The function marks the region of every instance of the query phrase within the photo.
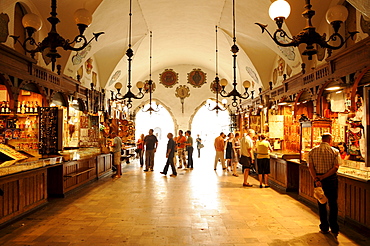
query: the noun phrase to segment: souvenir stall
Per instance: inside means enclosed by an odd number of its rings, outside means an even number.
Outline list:
[[[130,158],[135,156],[135,151],[136,147],[135,140],[135,128],[134,121],[130,119],[129,111],[127,107],[123,107],[119,101],[113,101],[111,105],[111,113],[113,117],[110,121],[110,125],[109,129],[110,133],[114,131],[121,138],[123,145],[122,158],[128,165],[130,162]],[[108,146],[112,146],[113,139],[107,138]]]
[[[0,198],[0,224],[2,224],[47,203],[47,168],[52,165],[56,165],[62,162],[62,157],[55,157],[41,158],[40,149],[40,108],[45,102],[45,97],[40,90],[42,88],[33,83],[23,82],[15,95],[8,89],[13,87],[4,77],[0,76],[0,99],[1,103],[0,116],[0,191],[2,195]]]
[[[298,174],[297,163],[288,160],[294,160],[298,158],[297,146],[299,141],[296,141],[299,137],[295,121],[293,108],[294,104],[290,98],[284,98],[272,105],[268,112],[268,116],[269,136],[271,144],[274,150],[270,157],[270,172],[269,179],[270,185],[281,191],[293,191],[298,189]]]

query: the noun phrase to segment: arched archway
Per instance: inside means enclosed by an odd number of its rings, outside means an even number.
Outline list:
[[[158,148],[158,152],[165,153],[165,150],[167,142],[167,134],[170,132],[176,135],[174,118],[171,112],[168,108],[159,102],[159,108],[158,112],[154,112],[150,113],[145,111],[149,106],[149,101],[140,105],[135,111],[136,116],[135,119],[135,139],[139,139],[141,134],[147,135],[149,130],[149,129],[153,129],[154,133],[157,137],[159,142]]]
[[[190,123],[193,139],[197,138],[198,133],[206,149],[213,148],[214,140],[217,136],[219,136],[221,132],[228,134],[230,130],[230,117],[229,112],[227,109],[224,111],[218,111],[218,113],[215,111],[210,111],[216,106],[216,102],[212,100],[209,100],[209,106],[206,100],[196,109],[196,111],[192,117]]]

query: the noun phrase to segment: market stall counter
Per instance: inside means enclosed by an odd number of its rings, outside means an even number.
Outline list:
[[[298,191],[299,181],[299,163],[294,160],[299,159],[299,153],[277,152],[272,152],[270,155],[270,167],[269,184],[276,189],[284,192],[289,191]]]
[[[112,163],[111,154],[103,154],[102,156],[100,148],[79,148],[81,149],[67,150],[59,152],[65,162],[61,165],[48,169],[48,195],[54,197],[65,197],[67,193],[80,187],[85,184],[98,178],[106,175],[111,172]]]
[[[41,206],[47,203],[47,169],[48,167],[61,165],[62,159],[61,157],[55,157],[39,159],[40,158],[28,158],[5,145],[1,145],[0,147],[2,155],[0,166],[0,225],[4,224]],[[10,158],[5,158],[6,155]]]
[[[338,170],[338,214],[342,222],[346,223],[365,231],[370,231],[370,214],[367,212],[370,211],[370,168],[365,166],[365,162],[360,162],[345,160]],[[307,165],[304,161],[300,166],[300,170],[299,199],[315,207],[317,206],[317,200],[314,198],[313,193],[314,184]]]

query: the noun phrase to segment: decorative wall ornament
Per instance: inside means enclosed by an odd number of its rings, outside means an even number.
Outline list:
[[[90,58],[88,59],[87,59],[85,63],[85,67],[87,74],[91,74],[93,66],[93,60],[94,59]]]
[[[215,81],[214,81],[210,84],[210,88],[212,92],[213,93],[217,93],[215,92],[219,93],[222,89],[220,84]]]
[[[192,69],[194,70],[189,73],[188,74],[188,83],[192,85],[192,86],[196,88],[200,88],[205,82],[206,84],[206,73],[205,73],[200,69]]]
[[[176,88],[176,92],[175,96],[179,98],[180,98],[180,99],[182,106],[182,113],[184,113],[184,100],[185,98],[190,96],[190,88],[188,86],[184,85],[181,85]]]
[[[144,84],[144,91],[145,93],[149,93],[150,89],[149,80],[146,80]],[[152,94],[154,92],[156,88],[156,83],[154,82],[152,82],[151,89]]]
[[[246,70],[251,77],[252,77],[253,81],[254,81],[258,84],[260,84],[260,82],[255,71],[251,68],[247,66],[246,65]]]
[[[290,60],[294,61],[296,56],[293,47],[286,47],[278,46],[279,49],[285,57],[286,57]],[[282,43],[287,43],[290,41],[285,37],[281,37],[278,35],[276,36],[277,40]]]
[[[9,34],[8,29],[9,18],[7,14],[3,13],[1,13],[0,16],[0,43],[6,42],[7,38]]]
[[[75,65],[81,64],[81,63],[83,59],[84,58],[85,58],[91,49],[91,44],[89,44],[86,48],[76,53],[76,55],[72,56],[72,64]]]
[[[282,76],[284,72],[285,68],[285,61],[284,59],[280,57],[278,61],[278,66],[277,68],[279,77],[280,76]]]
[[[272,81],[274,85],[277,83],[278,72],[276,67],[273,72],[273,76]]]
[[[95,88],[97,84],[97,73],[93,71],[92,74],[92,82],[94,86]]]
[[[177,82],[178,84],[178,73],[177,73],[171,69],[165,69],[165,71],[161,74],[160,75],[160,83],[161,83],[167,88],[172,88]]]
[[[115,83],[119,78],[121,74],[121,70],[117,70],[113,75],[110,81],[109,82],[108,86],[109,86]]]

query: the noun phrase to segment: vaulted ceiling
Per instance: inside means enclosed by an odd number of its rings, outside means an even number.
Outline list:
[[[219,75],[232,81],[232,54],[230,50],[232,43],[232,0],[132,0],[132,41],[134,53],[132,74],[133,81],[142,80],[149,74],[149,32],[153,31],[153,60],[152,71],[157,71],[180,65],[192,65],[215,71],[215,25],[219,26],[218,38],[219,62]],[[93,22],[85,33],[87,37],[92,37],[92,32],[105,31],[104,35],[99,38],[98,42],[94,42],[87,58],[94,55],[98,69],[99,79],[103,88],[117,68],[127,73],[127,58],[125,54],[128,47],[129,7],[130,0],[59,0],[57,8],[58,16],[61,22],[58,26],[58,31],[64,38],[72,38],[78,33],[73,20],[73,14],[76,9],[84,7],[93,13]],[[301,62],[300,51],[295,51],[295,61],[287,59],[266,33],[262,34],[260,28],[253,23],[257,22],[268,24],[270,31],[274,31],[276,27],[275,23],[268,17],[268,10],[271,0],[235,0],[236,12],[236,31],[237,43],[240,49],[238,56],[238,80],[256,80],[245,68],[248,67],[256,73],[258,82],[264,87],[268,86],[277,56],[281,56],[294,66]],[[305,26],[305,21],[301,15],[305,0],[288,0],[292,8],[291,15],[286,23],[291,33],[296,34]],[[315,26],[323,23],[326,10],[332,5],[342,1],[332,1],[312,0],[311,3],[316,13],[313,21]],[[23,0],[26,4],[44,20],[49,16],[50,8],[50,0]],[[58,62],[62,64],[65,74],[75,77],[79,66],[72,65],[71,58],[75,53],[62,51],[62,58]],[[49,25],[45,23],[40,35],[45,35],[49,30]],[[208,74],[209,78],[213,78],[215,74]]]

